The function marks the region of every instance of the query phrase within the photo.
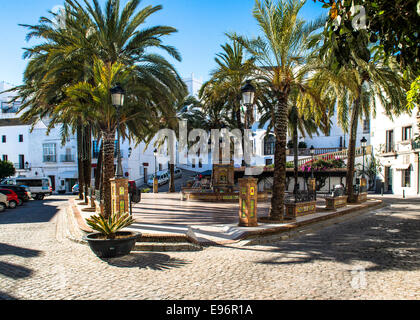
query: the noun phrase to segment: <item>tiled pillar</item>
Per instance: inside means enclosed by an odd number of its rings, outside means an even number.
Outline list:
[[[129,200],[128,183],[128,179],[121,178],[119,179],[115,178],[110,180],[111,182],[111,190],[112,212],[113,214],[118,213],[129,213]]]
[[[252,178],[243,178],[239,180],[240,193],[239,200],[239,226],[246,227],[254,227],[258,226],[257,217],[257,209],[258,189],[257,187],[258,179]]]

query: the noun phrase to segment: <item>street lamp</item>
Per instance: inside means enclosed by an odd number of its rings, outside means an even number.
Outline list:
[[[313,180],[313,169],[314,159],[315,149],[313,145],[310,148],[310,152],[312,160],[311,165],[311,177]]]
[[[125,96],[125,92],[123,88],[118,84],[117,85],[110,89],[112,100],[112,104],[116,107],[117,123],[117,138],[118,142],[117,143],[117,164],[116,175],[115,173],[116,178],[122,178],[123,176],[122,166],[121,162],[120,143],[120,109],[123,105]]]
[[[367,144],[367,140],[364,136],[361,141],[362,150],[363,154],[363,164],[362,175],[364,178],[365,174],[365,152]]]
[[[250,80],[247,80],[245,85],[241,88],[242,100],[243,103],[247,110],[253,106],[254,104],[255,93],[256,91],[255,87],[252,85]],[[244,161],[245,159],[245,132],[244,130],[243,135],[244,135],[243,140],[244,142],[243,147]],[[246,118],[247,112],[245,114],[245,118],[246,128],[244,129],[249,129],[249,124]],[[245,161],[245,175],[247,175],[247,169],[249,165],[247,161]]]
[[[153,191],[154,193],[158,193],[158,186],[157,169],[157,161],[158,151],[156,148],[154,151],[155,164],[154,169],[155,172],[153,182]]]

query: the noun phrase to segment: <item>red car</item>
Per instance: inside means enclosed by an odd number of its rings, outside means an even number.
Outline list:
[[[6,195],[9,202],[9,208],[13,209],[17,207],[20,203],[20,201],[16,193],[13,191],[9,189],[0,189],[0,193]]]

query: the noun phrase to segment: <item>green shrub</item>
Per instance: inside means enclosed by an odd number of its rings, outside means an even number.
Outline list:
[[[122,214],[116,213],[118,214],[112,214],[108,219],[101,215],[95,215],[90,218],[86,219],[87,224],[94,230],[99,232],[103,235],[108,239],[115,239],[117,232],[124,228],[129,226],[134,223],[134,219],[127,213]]]

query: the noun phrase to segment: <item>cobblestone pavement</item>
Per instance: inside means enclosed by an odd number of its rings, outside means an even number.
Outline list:
[[[93,255],[88,246],[72,242],[65,237],[66,207],[68,197],[55,196],[41,202],[32,202],[14,211],[10,210],[0,214],[0,299],[325,299],[420,299],[420,257],[419,253],[420,211],[420,199],[386,199],[394,204],[384,209],[364,214],[351,220],[293,239],[263,246],[239,246],[211,247],[199,252],[154,253],[136,252],[122,258],[102,260]]]

